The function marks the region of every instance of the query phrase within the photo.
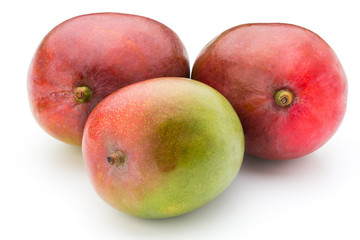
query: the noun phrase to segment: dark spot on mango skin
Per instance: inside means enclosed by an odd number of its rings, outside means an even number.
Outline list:
[[[35,103],[37,111],[40,112],[47,109],[52,107],[55,108],[58,106],[58,101],[64,101],[64,99],[71,98],[72,94],[70,91],[68,91],[62,90],[64,91],[50,92],[49,94],[39,97]]]

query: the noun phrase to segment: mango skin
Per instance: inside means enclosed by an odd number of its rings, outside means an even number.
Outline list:
[[[92,184],[99,195],[112,206],[128,214],[145,218],[165,218],[180,215],[193,210],[205,204],[216,197],[226,189],[238,173],[242,162],[244,151],[244,137],[240,121],[230,103],[217,91],[202,83],[184,78],[158,78],[137,83],[121,89],[112,94],[99,103],[90,115],[85,127],[82,145],[83,156]],[[118,166],[109,165],[106,157],[119,150],[126,154],[126,161],[124,165]]]
[[[36,51],[29,68],[28,77],[28,90],[30,106],[35,119],[44,130],[52,136],[68,144],[81,145],[83,129],[88,116],[94,107],[104,98],[120,88],[130,84],[152,78],[172,76],[177,77],[189,77],[189,66],[188,57],[184,46],[178,36],[171,29],[156,21],[145,17],[127,14],[115,13],[95,13],[78,16],[63,22],[50,31],[44,38]],[[75,100],[74,93],[75,88],[84,86],[88,87],[92,93],[90,100],[84,103],[79,103]]]

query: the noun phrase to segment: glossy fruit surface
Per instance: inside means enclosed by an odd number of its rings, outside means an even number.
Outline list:
[[[44,38],[37,50],[30,66],[28,77],[28,89],[30,105],[34,116],[43,129],[56,138],[70,144],[80,145],[86,120],[92,109],[105,97],[116,90],[130,84],[151,78],[168,76],[189,77],[189,66],[187,54],[181,41],[173,31],[164,25],[151,19],[139,16],[116,13],[97,13],[75,17],[64,22],[52,29]]]
[[[236,176],[241,165],[244,151],[244,138],[240,121],[230,103],[217,91],[202,83],[184,78],[161,78],[145,81],[120,89],[103,100],[91,113],[85,127],[82,147],[84,160],[92,183],[98,194],[113,207],[132,215],[147,218],[164,218],[179,215],[195,209],[205,204],[223,192]]]
[[[335,53],[324,40],[314,33],[306,29],[294,25],[278,23],[265,23],[263,24],[247,24],[234,27],[224,32],[204,47],[195,62],[192,74],[192,78],[205,83],[216,89],[226,97],[235,109],[243,125],[246,145],[245,151],[256,156],[269,159],[289,159],[303,156],[314,151],[323,145],[335,132],[339,126],[345,113],[347,97],[347,80],[342,67]]]

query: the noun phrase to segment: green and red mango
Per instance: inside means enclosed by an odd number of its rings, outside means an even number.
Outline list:
[[[162,218],[176,216],[193,210],[205,204],[223,192],[236,176],[241,165],[244,151],[244,142],[241,124],[234,110],[228,101],[219,93],[206,85],[196,81],[180,78],[160,78],[137,83],[120,89],[103,100],[91,113],[85,127],[82,147],[84,159],[93,185],[100,196],[113,207],[132,215],[148,218]]]

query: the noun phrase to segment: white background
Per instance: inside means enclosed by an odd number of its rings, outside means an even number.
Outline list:
[[[0,89],[0,133],[1,139],[0,148],[0,239],[198,239],[277,239],[360,239],[360,126],[360,47],[360,16],[357,1],[288,1],[250,1],[195,1],[158,1],[154,0],[142,1],[131,0],[44,1],[2,1],[0,8]],[[185,44],[192,64],[202,47],[215,36],[232,26],[253,22],[283,22],[297,24],[316,32],[332,46],[343,65],[349,81],[349,93],[347,113],[341,126],[331,140],[319,150],[305,157],[289,161],[266,161],[246,155],[240,172],[232,184],[222,195],[203,207],[183,216],[161,220],[145,220],[126,215],[112,208],[102,201],[92,188],[83,164],[80,148],[65,144],[54,139],[45,133],[34,120],[30,111],[27,98],[26,80],[29,64],[37,46],[48,31],[66,19],[82,14],[105,11],[139,14],[158,20],[174,30]]]

